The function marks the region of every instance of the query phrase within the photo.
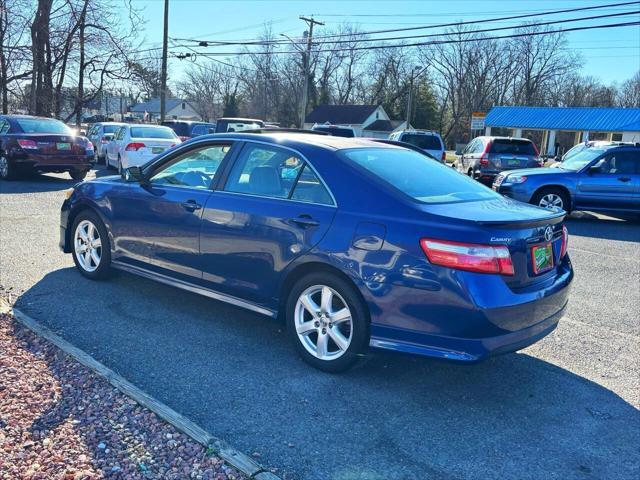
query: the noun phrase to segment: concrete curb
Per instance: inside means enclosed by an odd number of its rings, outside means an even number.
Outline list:
[[[74,346],[31,317],[8,304],[5,299],[0,298],[0,313],[12,314],[19,323],[56,346],[86,367],[93,371],[127,396],[150,410],[182,432],[214,453],[226,462],[250,478],[258,480],[280,480],[280,478],[257,463],[250,457],[230,446],[222,440],[212,435],[193,422],[137,387],[98,361],[82,350]]]

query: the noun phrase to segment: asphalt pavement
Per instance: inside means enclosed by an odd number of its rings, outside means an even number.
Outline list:
[[[640,473],[640,224],[591,214],[574,214],[568,222],[571,255],[576,273],[567,314],[555,332],[534,346],[469,367],[384,352],[373,352],[356,368],[340,376],[318,372],[299,360],[280,323],[259,315],[122,272],[105,282],[90,282],[75,271],[71,257],[58,251],[59,212],[64,190],[74,184],[66,175],[45,175],[14,182],[0,182],[0,284],[4,297],[10,296],[16,306],[155,397],[270,468],[286,479],[324,480],[431,479],[606,479],[638,479]]]

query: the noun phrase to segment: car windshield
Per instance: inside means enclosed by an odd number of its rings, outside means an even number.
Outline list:
[[[131,127],[131,138],[147,138],[170,139],[175,139],[176,135],[174,131],[169,128],[165,127]]]
[[[333,127],[323,126],[319,126],[312,129],[315,131],[318,131],[327,133],[333,136],[348,138],[352,138],[355,136],[353,130],[350,128]]]
[[[404,134],[402,137],[402,141],[416,146],[422,149],[427,150],[441,150],[442,146],[440,140],[437,136],[433,135],[417,134]]]
[[[69,135],[74,135],[73,131],[63,123],[57,120],[53,119],[22,118],[21,118],[16,120],[16,121],[24,133],[45,133]]]
[[[580,170],[596,158],[605,152],[605,149],[585,148],[565,157],[559,167],[560,168],[565,170],[576,171]]]
[[[121,126],[119,125],[104,125],[103,127],[105,135],[107,133],[113,133]]]
[[[361,149],[350,149],[340,152],[344,157],[362,167],[395,188],[421,202],[428,203],[448,203],[494,199],[501,198],[499,194],[466,176],[459,173],[450,167],[438,163],[419,153],[410,150],[398,148],[363,148]]]
[[[504,139],[493,139],[489,153],[501,154],[529,155],[533,156],[537,155],[535,148],[532,142],[526,140]]]

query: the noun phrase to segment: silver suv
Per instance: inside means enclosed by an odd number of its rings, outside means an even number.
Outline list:
[[[537,148],[529,139],[523,138],[479,136],[472,140],[462,151],[456,165],[459,172],[464,173],[490,186],[497,175],[502,171],[509,170],[538,167],[543,166]]]
[[[440,136],[437,132],[425,130],[400,130],[402,131],[393,132],[389,137],[390,140],[403,142],[411,144],[426,152],[442,163],[445,163],[445,151],[444,144]]]

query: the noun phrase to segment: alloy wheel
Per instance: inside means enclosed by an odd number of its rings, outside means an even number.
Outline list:
[[[548,193],[541,197],[539,202],[539,206],[544,208],[551,209],[559,208],[562,209],[564,208],[563,201],[562,197],[554,193]]]
[[[102,256],[102,244],[99,232],[95,225],[90,220],[84,220],[77,225],[74,235],[74,251],[79,264],[86,272],[93,272],[99,267]]]
[[[320,360],[334,360],[342,356],[350,346],[353,335],[353,322],[350,310],[347,304],[337,291],[325,285],[315,285],[308,288],[301,293],[295,306],[294,319],[296,332],[299,340],[309,353]]]

